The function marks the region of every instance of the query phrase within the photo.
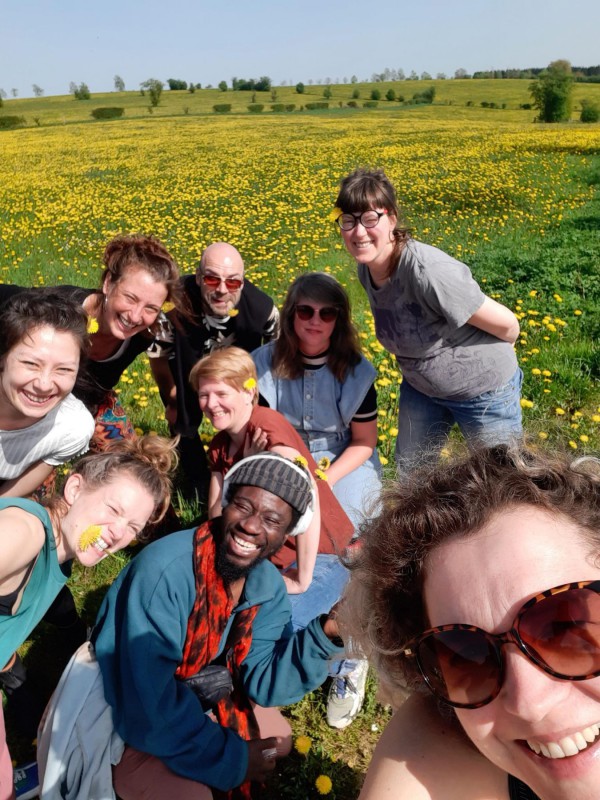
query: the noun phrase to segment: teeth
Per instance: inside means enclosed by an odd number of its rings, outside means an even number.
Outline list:
[[[44,404],[50,399],[51,395],[41,397],[34,395],[29,394],[29,393],[24,391],[23,393],[27,399],[31,402],[39,404]]]
[[[93,546],[102,551],[107,550],[109,545],[101,538],[98,538],[97,540],[93,542]]]
[[[527,740],[528,747],[537,754],[552,759],[560,759],[576,755],[581,751],[587,748],[589,744],[595,742],[600,734],[600,724],[595,724],[564,738],[557,742],[549,742],[545,743],[532,740]]]
[[[258,546],[252,543],[250,543],[236,536],[233,536],[234,541],[243,549],[250,551],[257,550]]]

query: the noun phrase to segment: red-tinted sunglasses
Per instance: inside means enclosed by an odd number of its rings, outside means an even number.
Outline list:
[[[509,631],[499,634],[492,634],[474,626],[463,624],[449,624],[427,630],[414,640],[404,652],[406,657],[415,657],[421,674],[432,693],[449,705],[459,708],[478,708],[492,701],[499,693],[504,680],[505,664],[502,647],[510,643],[515,644],[530,661],[549,674],[563,680],[586,680],[600,675],[600,580],[566,584],[548,590],[527,601],[519,611]]]
[[[219,277],[210,275],[200,275],[201,280],[205,286],[211,289],[216,289],[223,283],[224,283],[228,291],[235,291],[239,290],[243,283],[243,279],[233,278],[229,278],[223,279]]]
[[[338,315],[338,309],[334,307],[323,307],[319,309],[313,307],[309,305],[300,304],[295,306],[295,312],[301,321],[307,321],[313,318],[316,313],[322,321],[328,323],[334,321]]]

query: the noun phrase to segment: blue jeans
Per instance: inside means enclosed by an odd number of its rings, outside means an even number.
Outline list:
[[[311,584],[307,590],[300,594],[288,594],[292,609],[292,627],[294,632],[305,628],[311,620],[330,611],[333,606],[340,598],[349,577],[349,573],[335,554],[318,554]],[[346,659],[340,659],[330,663],[329,674],[333,676],[344,675],[356,666],[356,660]],[[297,567],[294,562],[291,567]]]
[[[437,457],[453,424],[457,423],[467,442],[491,445],[508,442],[521,436],[522,432],[520,393],[523,374],[519,367],[509,382],[502,386],[468,400],[452,400],[428,397],[415,389],[404,379],[401,385],[398,428],[395,456],[399,472],[405,472],[426,461]]]

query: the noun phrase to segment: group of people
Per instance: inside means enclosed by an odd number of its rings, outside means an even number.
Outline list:
[[[276,706],[295,702],[330,676],[328,724],[343,729],[360,711],[370,661],[391,693],[415,690],[399,707],[376,752],[360,798],[540,797],[544,800],[591,797],[598,723],[592,712],[600,668],[599,615],[595,530],[600,491],[594,463],[547,462],[521,446],[520,372],[513,347],[520,330],[515,314],[483,293],[465,264],[412,238],[400,215],[393,186],[382,171],[359,169],[341,181],[334,217],[372,308],[378,340],[396,357],[402,373],[396,455],[399,482],[383,493],[377,446],[376,370],[361,351],[347,293],[330,274],[305,272],[293,280],[280,311],[266,293],[246,279],[241,254],[228,242],[208,245],[194,275],[180,276],[175,260],[154,236],[119,236],[107,245],[99,291],[64,285],[46,290],[0,285],[0,528],[6,540],[0,547],[0,679],[11,704],[27,684],[17,650],[43,616],[64,628],[86,632],[66,585],[73,559],[88,567],[145,535],[170,510],[171,480],[177,461],[183,493],[206,503],[207,520],[196,528],[160,537],[145,547],[121,573],[106,595],[90,640],[77,649],[47,710],[39,745],[43,797],[166,798],[253,797],[279,757],[290,751],[291,730]],[[124,369],[143,351],[150,359],[172,438],[136,435],[114,390]],[[471,453],[441,466],[436,456],[454,422],[466,438]],[[12,774],[1,712],[0,800],[12,797]],[[89,449],[57,492],[56,469]],[[206,452],[197,431],[204,415],[217,431]],[[444,712],[440,717],[419,688],[428,687]]]

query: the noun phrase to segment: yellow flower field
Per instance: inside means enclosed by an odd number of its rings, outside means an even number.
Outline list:
[[[557,359],[562,347],[584,331],[590,311],[583,297],[526,283],[492,256],[514,246],[526,251],[560,230],[560,226],[594,200],[596,188],[574,172],[588,169],[600,147],[600,130],[595,126],[547,126],[502,122],[501,112],[490,122],[465,117],[458,119],[425,119],[403,112],[312,115],[305,112],[275,117],[182,117],[57,126],[3,133],[0,169],[0,280],[25,284],[98,283],[103,244],[117,232],[147,231],[162,238],[187,272],[193,269],[204,247],[213,240],[227,240],[238,247],[246,259],[249,277],[279,300],[298,271],[325,268],[341,280],[350,291],[365,350],[379,368],[380,438],[384,458],[389,458],[396,425],[395,409],[399,377],[394,361],[377,344],[361,291],[330,214],[340,177],[358,165],[383,166],[395,184],[414,235],[468,262],[486,290],[519,313],[523,333],[518,348],[525,375],[523,414],[534,418],[541,435],[562,426],[565,436],[578,447],[598,445],[596,410],[587,393],[581,410],[571,382],[555,383]],[[145,364],[125,375],[122,386],[124,400],[136,409],[135,422],[145,430],[159,426],[160,405]],[[566,411],[560,419],[553,408]]]

